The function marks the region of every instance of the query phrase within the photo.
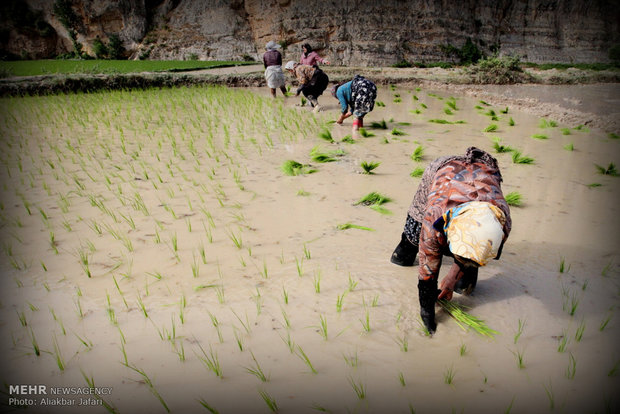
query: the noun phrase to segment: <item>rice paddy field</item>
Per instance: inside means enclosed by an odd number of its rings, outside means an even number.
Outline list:
[[[40,413],[118,412],[305,413],[617,413],[620,376],[619,320],[620,268],[618,135],[580,125],[569,125],[470,98],[427,89],[381,86],[374,111],[366,117],[364,130],[352,137],[350,120],[335,126],[339,105],[327,94],[320,98],[324,111],[316,113],[298,105],[299,97],[270,99],[268,90],[205,87],[8,98],[0,99],[1,338],[3,409]],[[513,230],[500,259],[481,269],[477,290],[470,297],[455,295],[453,301],[497,332],[486,337],[459,325],[441,306],[437,308],[438,331],[432,338],[425,334],[418,315],[417,268],[402,268],[389,263],[425,165],[438,156],[462,153],[473,144],[497,156],[504,179],[503,191],[512,205]],[[61,406],[45,400],[53,387],[87,387],[93,393],[67,396]],[[48,395],[15,395],[15,384],[47,386]],[[453,262],[446,257],[442,276]]]

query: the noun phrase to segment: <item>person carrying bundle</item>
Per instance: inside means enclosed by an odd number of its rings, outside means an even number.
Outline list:
[[[430,334],[436,331],[435,306],[437,299],[451,300],[453,291],[470,295],[477,283],[478,268],[485,265],[492,259],[498,259],[512,226],[509,207],[504,198],[501,188],[502,177],[496,159],[486,152],[475,147],[469,147],[464,156],[446,156],[436,159],[425,169],[421,182],[409,208],[401,240],[391,256],[391,262],[401,266],[413,266],[415,258],[419,253],[419,275],[418,288],[421,318]],[[438,289],[438,277],[443,255],[454,257],[454,263]]]

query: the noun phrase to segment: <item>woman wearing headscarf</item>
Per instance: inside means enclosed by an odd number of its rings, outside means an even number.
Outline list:
[[[357,74],[352,80],[343,84],[334,85],[331,90],[332,96],[339,100],[341,107],[341,114],[339,118],[336,122],[340,125],[347,117],[354,116],[352,131],[354,132],[363,126],[363,119],[366,114],[373,110],[377,93],[375,84],[369,80]]]
[[[328,86],[329,80],[328,76],[317,66],[302,65],[293,61],[289,61],[284,68],[288,70],[296,77],[300,85],[296,92],[297,97],[301,92],[306,97],[315,111],[320,110],[318,103],[318,98]]]
[[[319,63],[323,63],[329,65],[329,61],[320,57],[312,48],[308,43],[302,44],[302,52],[299,64],[313,66]]]
[[[286,96],[285,81],[285,77],[282,68],[282,57],[279,51],[277,50],[280,46],[275,41],[270,41],[265,45],[266,52],[263,56],[263,60],[265,69],[265,77],[268,87],[270,88],[271,94],[275,99],[276,95],[276,88],[279,88],[282,92],[284,96]]]
[[[453,292],[470,294],[476,286],[479,266],[484,266],[492,259],[499,259],[504,244],[511,230],[510,210],[501,190],[502,177],[496,159],[486,152],[475,147],[469,147],[464,156],[444,156],[433,161],[426,169],[409,209],[401,241],[392,254],[391,262],[403,266],[413,266],[415,258],[419,253],[419,276],[418,287],[421,317],[430,334],[436,330],[435,315],[435,304],[437,299],[451,300]],[[439,273],[443,255],[454,257],[454,263],[440,285],[441,291],[437,290]]]

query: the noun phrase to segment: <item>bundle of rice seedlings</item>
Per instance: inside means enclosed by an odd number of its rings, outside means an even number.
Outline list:
[[[411,177],[416,178],[422,177],[422,176],[424,172],[424,168],[420,167],[418,167],[414,169],[410,174]]]
[[[377,168],[381,163],[379,162],[366,161],[362,161],[361,164],[362,169],[364,170],[364,174],[373,174],[373,170]]]
[[[508,146],[507,146],[500,144],[501,138],[497,137],[493,137],[494,144],[493,146],[497,153],[503,153],[512,152],[514,149]]]
[[[416,162],[422,161],[424,154],[424,150],[423,146],[419,145],[414,151],[411,156],[411,159],[414,161],[418,161]]]
[[[356,142],[355,141],[352,137],[351,135],[346,135],[346,136],[342,138],[341,142],[352,144]]]
[[[376,192],[371,192],[363,197],[357,202],[353,205],[360,205],[360,204],[369,206],[370,205],[380,205],[391,201],[391,199]]]
[[[513,150],[512,157],[513,163],[518,164],[532,164],[534,163],[534,159],[530,157],[526,156],[522,156],[522,155],[521,151],[515,150]]]
[[[466,331],[469,327],[482,336],[492,338],[499,333],[491,328],[481,319],[469,314],[463,310],[464,307],[450,301],[444,300],[439,300],[437,303],[454,318],[458,325]]]
[[[483,131],[484,132],[494,132],[498,130],[498,125],[494,124],[490,124],[490,125],[486,127]]]
[[[396,128],[393,128],[391,132],[392,135],[397,136],[402,136],[407,134],[403,131]]]
[[[516,192],[511,192],[505,195],[505,199],[508,205],[517,207],[522,205],[522,195],[518,192],[514,191]]]
[[[360,127],[359,132],[362,137],[371,137],[376,135],[372,133],[367,131],[365,128],[361,128]]]
[[[382,119],[380,122],[372,122],[371,125],[372,128],[384,129],[388,129],[388,127],[386,121]]]
[[[375,105],[379,107],[385,107],[385,103],[381,101],[375,101]]]
[[[310,174],[318,171],[309,165],[304,165],[296,161],[292,160],[286,160],[281,167],[281,168],[285,175],[294,176],[305,174]]]
[[[323,130],[323,131],[319,133],[319,137],[329,142],[334,142],[332,135],[330,131],[326,129]]]
[[[374,229],[367,227],[350,223],[346,223],[337,225],[338,230],[345,230],[353,228],[353,229],[357,229],[369,231],[375,231]]]
[[[335,156],[344,156],[344,150],[325,151],[321,150],[317,145],[310,151],[310,156],[313,161],[323,163],[336,161]]]
[[[613,162],[610,162],[608,166],[606,168],[597,164],[595,164],[598,173],[604,175],[608,175],[616,177],[619,176],[619,172],[618,172],[617,168]]]

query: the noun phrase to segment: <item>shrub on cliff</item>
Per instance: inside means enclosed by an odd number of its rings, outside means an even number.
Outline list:
[[[469,67],[463,71],[470,76],[472,83],[485,84],[511,84],[532,81],[531,76],[523,71],[520,65],[520,61],[519,57],[504,56],[500,57],[495,56],[486,59],[482,59],[476,64]]]

